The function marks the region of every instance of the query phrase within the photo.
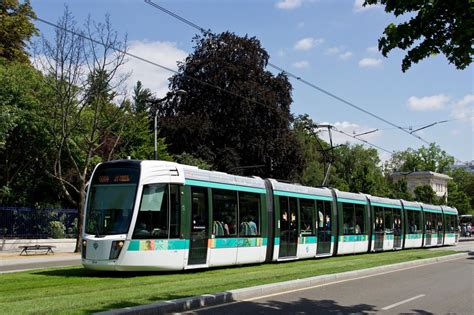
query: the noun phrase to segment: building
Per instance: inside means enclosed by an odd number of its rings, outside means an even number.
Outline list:
[[[391,174],[392,179],[396,182],[404,178],[407,182],[408,190],[413,194],[416,187],[423,185],[430,185],[438,197],[444,197],[446,202],[448,195],[448,189],[447,185],[449,180],[453,178],[444,174],[428,171],[422,172],[395,172]]]

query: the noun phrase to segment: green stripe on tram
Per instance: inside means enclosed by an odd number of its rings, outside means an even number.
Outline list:
[[[209,247],[217,249],[224,248],[229,248],[250,247],[259,247],[264,246],[268,243],[266,238],[253,237],[251,238],[223,238],[209,239]]]
[[[299,244],[316,244],[317,242],[317,237],[315,236],[303,236],[298,238],[300,239],[298,240]]]
[[[371,202],[371,204],[372,206],[376,206],[390,208],[396,208],[401,209],[401,205],[390,204],[374,202]]]
[[[424,212],[437,213],[442,213],[442,210],[433,209],[427,208],[423,208]]]
[[[352,199],[344,198],[337,198],[337,202],[351,203],[355,204],[359,204],[366,205],[367,203],[367,201],[361,200]]]
[[[247,186],[228,184],[227,184],[212,182],[197,180],[190,179],[186,179],[185,181],[185,185],[196,186],[200,187],[213,188],[229,190],[233,190],[245,192],[250,192],[254,193],[265,194],[266,192],[265,188],[260,188]]]
[[[305,199],[322,200],[327,201],[331,201],[334,199],[331,197],[323,196],[308,194],[302,193],[298,193],[285,191],[275,190],[274,193],[275,195],[280,196],[292,197]]]
[[[420,239],[422,238],[422,234],[420,233],[414,233],[412,234],[406,234],[406,239]]]
[[[407,210],[421,211],[421,207],[405,206],[403,207]]]

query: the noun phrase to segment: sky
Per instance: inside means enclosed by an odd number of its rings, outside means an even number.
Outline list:
[[[405,52],[396,49],[384,58],[377,48],[378,40],[387,24],[403,22],[407,17],[396,18],[385,12],[381,6],[362,7],[363,0],[153,0],[158,4],[198,25],[215,33],[230,31],[240,36],[256,37],[270,56],[270,62],[355,105],[409,131],[445,120],[415,133],[428,142],[434,142],[457,160],[464,162],[474,160],[474,76],[473,65],[464,70],[458,70],[448,62],[444,55],[436,55],[415,64],[405,74],[401,70],[401,61]],[[31,0],[32,6],[38,17],[56,23],[67,5],[80,26],[89,15],[96,21],[102,21],[109,14],[114,29],[122,36],[126,35],[131,53],[173,69],[177,69],[177,63],[193,52],[193,38],[198,31],[140,0]],[[426,144],[413,136],[302,83],[291,77],[293,102],[291,110],[294,115],[307,114],[317,123],[334,125],[335,129],[353,136],[377,129],[377,131],[359,137],[383,149],[378,149],[383,162],[391,157],[389,152],[405,150],[409,148],[417,149]],[[168,79],[173,73],[129,57],[122,71],[131,74],[127,82],[130,91],[138,79],[158,97],[165,95],[168,90]],[[337,132],[333,132],[333,143],[363,143],[357,140]],[[55,29],[38,21],[37,26],[43,37],[52,38]],[[328,132],[321,128],[319,136],[328,141]],[[273,68],[267,70],[277,73]]]

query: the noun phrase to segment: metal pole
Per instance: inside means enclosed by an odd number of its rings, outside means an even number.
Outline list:
[[[154,120],[154,160],[157,160],[157,118],[158,110],[155,111]]]

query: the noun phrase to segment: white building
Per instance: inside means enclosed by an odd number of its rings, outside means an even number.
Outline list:
[[[444,197],[447,201],[448,193],[448,189],[447,185],[449,180],[453,178],[444,174],[428,171],[423,172],[394,172],[391,176],[395,182],[396,182],[404,178],[407,182],[408,190],[413,194],[416,187],[423,185],[430,185],[438,197]]]

